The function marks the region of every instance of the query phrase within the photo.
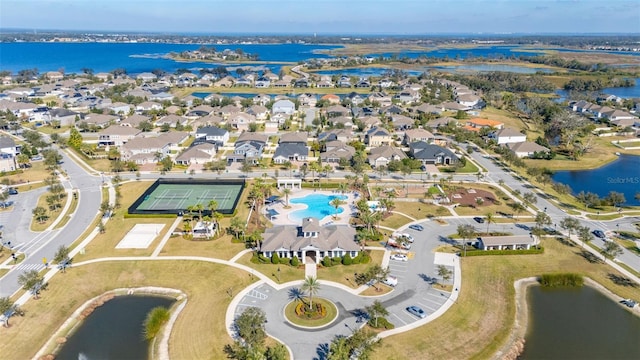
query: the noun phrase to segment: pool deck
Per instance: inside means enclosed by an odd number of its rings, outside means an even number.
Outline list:
[[[271,222],[275,225],[299,225],[301,224],[297,221],[290,219],[289,214],[295,211],[308,208],[306,204],[294,204],[290,203],[290,208],[285,208],[286,202],[284,196],[280,200],[265,207],[265,213],[267,209],[272,209],[278,212],[280,214],[271,219]],[[318,220],[321,225],[336,224],[348,225],[351,218],[351,214],[355,211],[355,202],[360,195],[353,192],[343,193],[347,198],[344,205],[341,206],[343,212],[339,214],[337,219],[335,219],[330,215]],[[328,190],[313,190],[303,189],[301,190],[294,190],[289,196],[289,201],[296,198],[300,198],[311,194],[318,193],[328,195],[342,195],[341,193]]]

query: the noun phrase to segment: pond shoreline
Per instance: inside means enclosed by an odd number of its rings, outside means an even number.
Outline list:
[[[537,277],[527,277],[514,282],[516,306],[514,323],[512,329],[508,338],[504,345],[495,353],[492,359],[511,360],[517,359],[522,353],[526,345],[525,338],[528,330],[529,314],[527,298],[527,291],[530,286],[540,285]],[[613,301],[617,303],[624,298],[617,295],[595,281],[587,277],[584,277],[584,286],[588,286],[598,291]],[[635,308],[631,309],[627,307],[623,308],[640,318],[640,306],[636,306]]]
[[[176,289],[157,287],[140,287],[138,288],[122,288],[110,290],[88,300],[76,309],[73,313],[51,336],[35,355],[33,359],[53,359],[70,336],[74,334],[80,327],[88,316],[99,307],[118,296],[132,296],[141,295],[167,297],[175,299],[177,304],[172,307],[171,312],[171,316],[161,333],[162,335],[157,337],[151,344],[150,342],[152,358],[156,358],[154,354],[158,354],[157,358],[169,360],[168,349],[169,336],[177,317],[186,304],[186,294],[181,291]]]

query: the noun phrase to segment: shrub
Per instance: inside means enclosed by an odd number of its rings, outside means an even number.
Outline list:
[[[503,255],[518,255],[537,254],[541,254],[545,252],[543,246],[538,248],[532,248],[528,250],[487,250],[489,251],[481,250],[466,250],[466,256],[464,251],[460,251],[460,256],[464,257],[477,256]]]
[[[362,257],[360,252],[357,256],[352,259],[352,264],[360,264],[362,260]]]
[[[290,262],[291,266],[296,267],[300,266],[299,265],[299,260],[298,258],[294,256],[291,260]]]
[[[342,258],[340,257],[334,257],[331,259],[332,265],[338,265],[342,263]]]
[[[331,259],[327,256],[325,256],[322,261],[322,265],[325,267],[331,267],[332,265]]]
[[[377,327],[375,326],[376,322],[375,318],[372,318],[368,320],[368,325],[373,328],[377,328],[379,329],[383,328],[386,330],[395,328],[395,325],[389,322],[386,318],[382,317],[378,317],[380,318],[377,318]]]
[[[342,259],[342,264],[347,266],[352,264],[353,260],[348,252]]]
[[[289,265],[290,263],[290,259],[288,258],[281,258],[280,260],[280,264],[285,265]]]
[[[272,255],[271,260],[272,264],[278,264],[280,263],[280,259],[278,254],[274,252]]]
[[[152,309],[147,315],[145,319],[144,324],[143,334],[146,340],[152,340],[160,331],[165,323],[169,320],[170,314],[168,309],[160,306]]]
[[[543,274],[539,279],[539,281],[543,287],[579,287],[583,286],[584,280],[582,276],[578,274],[572,273],[553,273],[551,274]]]

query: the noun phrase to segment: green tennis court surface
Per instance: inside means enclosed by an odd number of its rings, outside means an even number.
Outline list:
[[[186,211],[191,206],[201,204],[205,211],[208,210],[210,202],[214,199],[217,203],[217,211],[223,213],[229,214],[233,212],[245,184],[239,182],[231,183],[226,183],[181,182],[173,181],[169,183],[161,182],[154,183],[132,206],[129,210],[130,213],[178,213]]]

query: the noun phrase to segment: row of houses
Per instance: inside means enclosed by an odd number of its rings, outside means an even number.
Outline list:
[[[629,112],[592,103],[584,100],[574,101],[569,103],[569,108],[575,112],[586,115],[596,120],[603,119],[608,119],[611,124],[624,128],[630,126],[640,127],[640,118]]]

